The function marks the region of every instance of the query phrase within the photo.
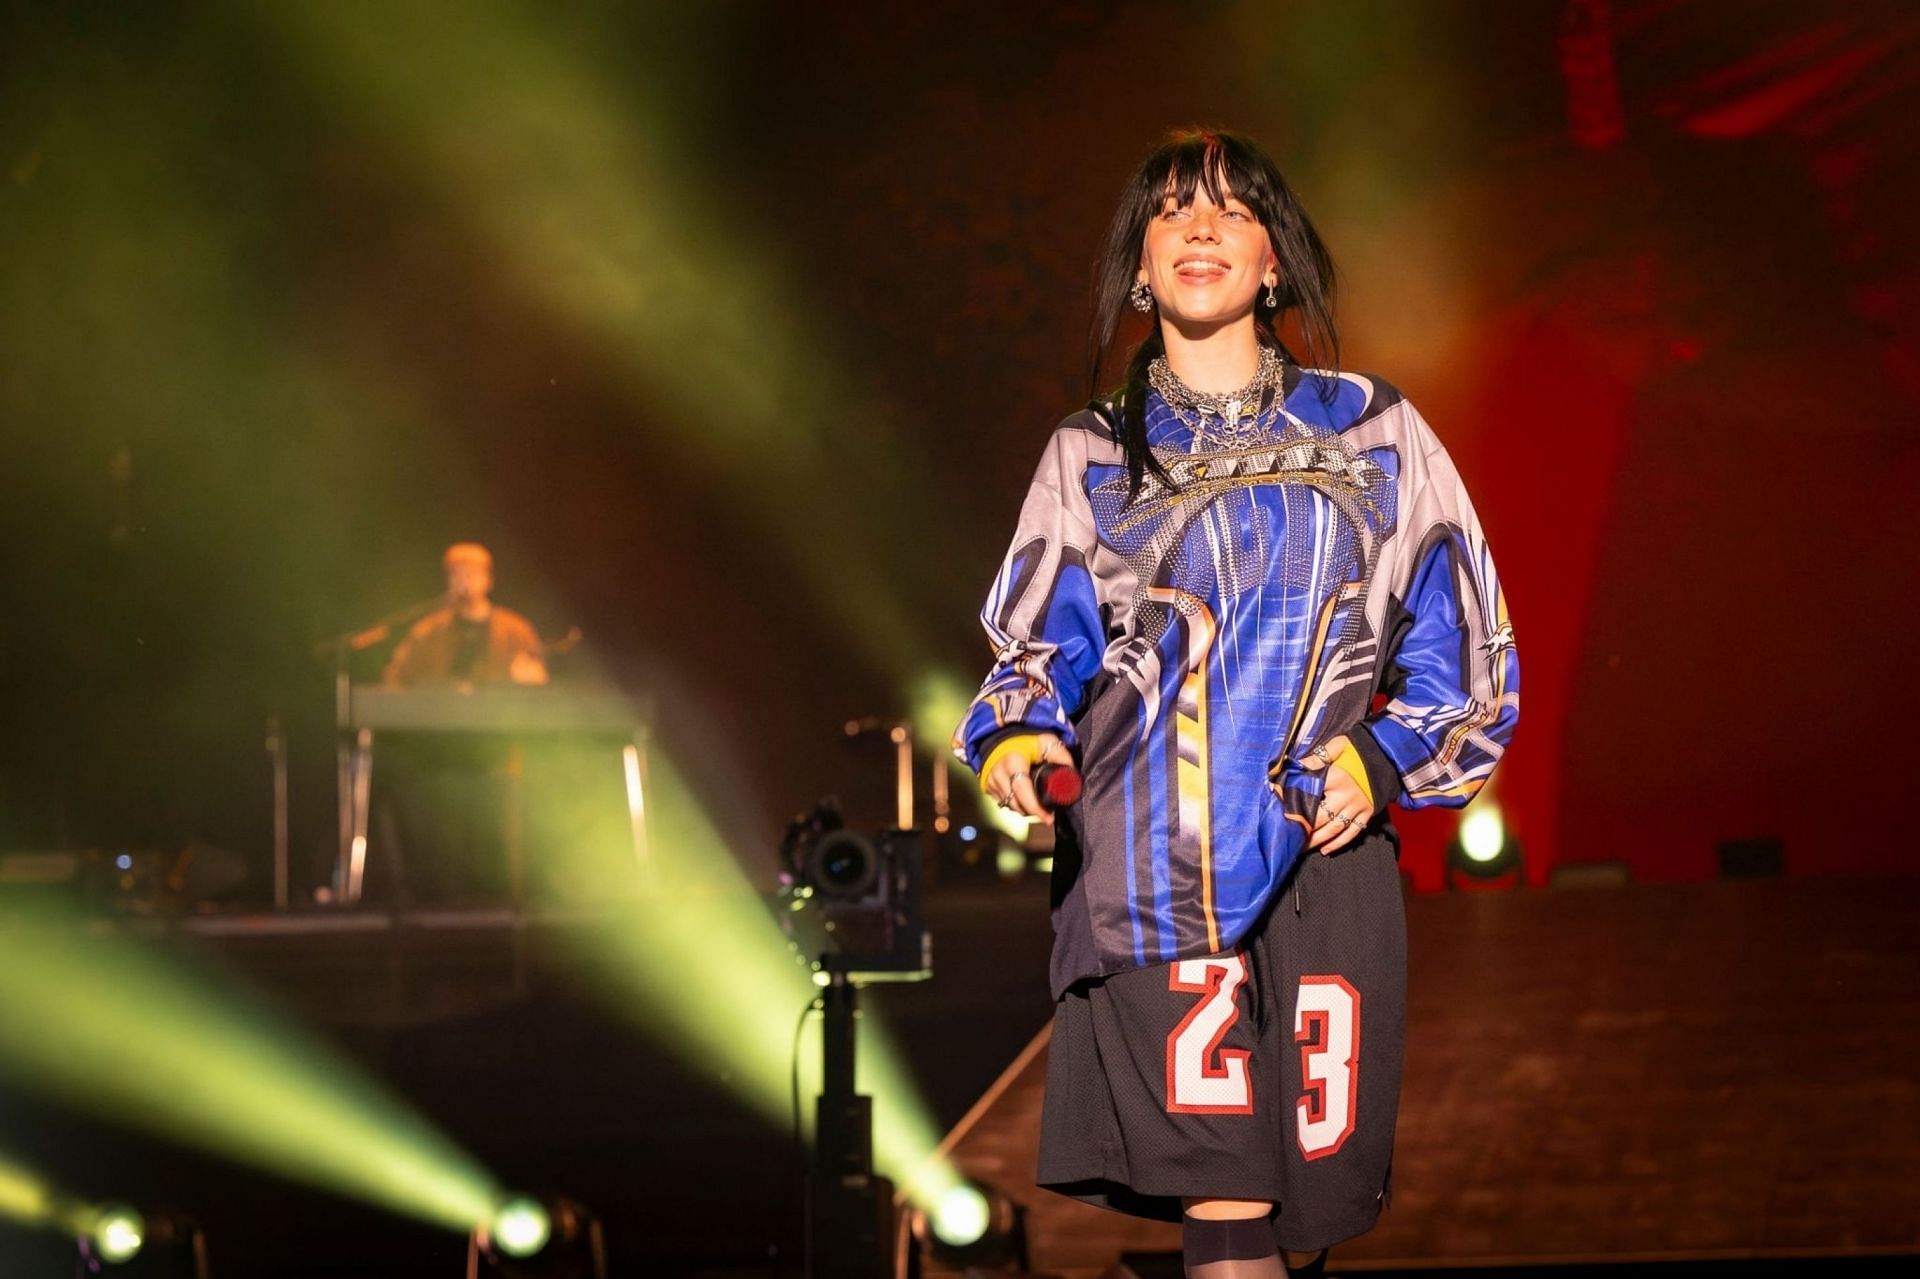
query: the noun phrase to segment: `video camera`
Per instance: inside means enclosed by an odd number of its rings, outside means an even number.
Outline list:
[[[926,930],[921,899],[923,843],[920,831],[892,829],[869,833],[847,829],[837,800],[828,796],[789,823],[780,847],[783,870],[778,896],[787,908],[779,913],[785,930],[799,948],[820,958],[823,970],[881,980],[921,980],[931,976],[931,939]]]

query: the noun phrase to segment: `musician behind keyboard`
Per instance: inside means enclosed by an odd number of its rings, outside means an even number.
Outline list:
[[[419,620],[396,648],[384,672],[383,683],[397,688],[450,683],[463,686],[509,681],[519,684],[547,684],[548,674],[538,633],[524,616],[490,601],[493,584],[491,553],[479,543],[463,542],[449,547],[442,558],[447,580],[447,603]]]
[[[499,904],[521,898],[518,870],[510,872],[508,794],[518,786],[525,754],[518,740],[482,734],[430,733],[391,737],[382,748],[383,766],[376,776],[374,800],[376,842],[386,855],[368,858],[371,895],[402,906],[463,907]],[[540,639],[526,617],[491,602],[492,558],[486,547],[470,542],[449,546],[443,557],[447,583],[446,602],[414,624],[385,667],[383,683],[395,688],[449,687],[465,692],[484,684],[547,684],[549,676]]]

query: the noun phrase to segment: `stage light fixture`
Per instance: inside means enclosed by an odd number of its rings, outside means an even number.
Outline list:
[[[915,1232],[942,1266],[955,1270],[1008,1269],[1024,1273],[1029,1263],[1023,1210],[1005,1196],[976,1183],[957,1181],[932,1198],[931,1205],[914,1215]]]
[[[490,1238],[499,1250],[509,1256],[520,1258],[532,1256],[546,1246],[551,1236],[551,1219],[545,1208],[536,1200],[523,1196],[513,1198],[504,1203],[494,1217],[490,1229]]]
[[[138,1255],[145,1241],[146,1223],[138,1211],[125,1205],[114,1204],[101,1207],[88,1233],[95,1255],[109,1264],[123,1264]]]
[[[128,1279],[205,1279],[208,1272],[205,1236],[192,1219],[170,1212],[141,1212],[121,1203],[76,1207],[69,1218],[76,1230],[80,1275],[124,1276]]]
[[[0,1153],[0,1220],[52,1232],[71,1240],[78,1253],[80,1275],[110,1273],[134,1276],[205,1276],[204,1243],[197,1228],[183,1219],[169,1215],[147,1216],[124,1204],[90,1202],[57,1189],[33,1171]],[[15,1272],[0,1265],[0,1273],[10,1276]]]
[[[1504,824],[1497,809],[1481,809],[1470,812],[1463,818],[1459,830],[1459,838],[1464,856],[1470,862],[1481,865],[1491,864],[1500,857],[1506,846]]]
[[[603,1234],[597,1218],[581,1204],[563,1197],[540,1199],[519,1194],[503,1201],[490,1220],[470,1237],[468,1275],[474,1279],[483,1274],[508,1279],[605,1279],[607,1271]]]
[[[1445,853],[1449,886],[1458,889],[1485,889],[1510,887],[1518,883],[1522,862],[1521,845],[1507,829],[1499,806],[1484,796],[1472,804],[1463,816],[1455,834]]]
[[[951,1188],[938,1199],[929,1214],[929,1227],[936,1238],[951,1246],[964,1247],[974,1244],[985,1234],[990,1224],[990,1210],[987,1198],[978,1188],[970,1184],[962,1183]]]

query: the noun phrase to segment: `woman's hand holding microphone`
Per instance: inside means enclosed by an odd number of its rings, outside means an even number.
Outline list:
[[[1299,761],[1306,770],[1327,772],[1308,847],[1328,856],[1346,846],[1367,826],[1376,812],[1362,759],[1344,734],[1319,745]],[[979,777],[984,793],[1003,809],[1052,825],[1055,807],[1043,802],[1035,783],[1040,769],[1051,764],[1071,772],[1075,766],[1072,755],[1060,737],[1047,733],[1009,735],[988,754]],[[1078,798],[1077,773],[1070,798]]]
[[[1054,821],[1054,812],[1042,802],[1035,785],[1037,771],[1044,765],[1056,765],[1071,770],[1075,767],[1072,755],[1060,737],[1049,733],[1016,734],[1003,740],[987,755],[980,774],[981,787],[988,797],[1005,809],[1048,824]]]

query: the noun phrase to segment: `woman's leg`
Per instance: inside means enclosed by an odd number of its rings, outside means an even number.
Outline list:
[[[1272,1226],[1296,1273],[1313,1274],[1312,1259],[1329,1245],[1360,1235],[1373,1226],[1385,1201],[1399,1096],[1406,996],[1405,924],[1394,846],[1385,835],[1373,833],[1332,857],[1311,856],[1300,868],[1263,937],[1262,966],[1274,994],[1263,1049],[1279,1048],[1280,1091],[1287,1100],[1283,1134],[1283,1187]]]
[[[1263,1201],[1213,1198],[1190,1198],[1183,1200],[1182,1247],[1186,1279],[1281,1279],[1287,1273],[1280,1259],[1268,1220],[1273,1204]]]

